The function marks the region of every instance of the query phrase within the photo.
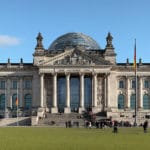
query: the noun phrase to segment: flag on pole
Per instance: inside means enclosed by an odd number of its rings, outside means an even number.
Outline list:
[[[136,40],[135,38],[135,42],[134,53],[134,61],[133,65],[135,74],[135,122],[134,123],[136,127],[137,124],[137,94],[138,96],[137,91],[137,69],[136,56]]]
[[[134,63],[133,64],[134,70],[136,73],[136,66],[137,68],[136,59],[136,40],[135,38],[135,42],[134,53]]]
[[[18,106],[19,100],[18,102],[18,98],[16,98],[16,106]]]

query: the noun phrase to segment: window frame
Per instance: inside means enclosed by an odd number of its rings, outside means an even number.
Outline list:
[[[136,85],[136,80],[134,79],[132,80],[131,81],[131,89],[135,89]]]
[[[12,89],[17,89],[18,87],[18,83],[17,79],[13,79],[15,80],[12,80]]]
[[[150,109],[150,98],[148,94],[144,94],[143,97],[143,109],[145,110]]]
[[[119,94],[118,97],[118,109],[120,110],[125,108],[125,96],[123,94]],[[121,104],[121,105],[120,106],[120,104]]]
[[[32,87],[32,81],[30,79],[26,79],[24,82],[24,88],[27,89],[31,89]]]
[[[119,80],[119,89],[124,89],[125,88],[125,84],[124,80]]]
[[[144,86],[143,84],[144,88],[144,89],[148,89],[149,87],[149,81],[145,79],[144,82]]]
[[[5,89],[6,87],[6,81],[4,80],[0,80],[0,89]]]

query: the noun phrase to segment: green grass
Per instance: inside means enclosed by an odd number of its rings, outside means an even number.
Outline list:
[[[71,128],[73,129],[66,128],[59,128],[39,127],[8,127],[4,128],[0,128],[0,150],[149,150],[150,148],[150,133],[143,133],[143,132],[142,128],[119,128],[119,133],[117,134],[112,133],[112,129],[97,129]]]

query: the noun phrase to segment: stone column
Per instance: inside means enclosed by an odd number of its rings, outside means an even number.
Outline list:
[[[104,94],[105,104],[105,110],[107,110],[108,106],[108,94],[107,96],[108,90],[108,79],[107,74],[105,74],[104,79],[104,92],[105,96]]]
[[[97,74],[94,74],[93,77],[93,107],[97,107]]]
[[[66,74],[66,106],[64,110],[64,113],[70,113],[71,112],[70,105],[70,74],[68,74],[70,73]]]
[[[9,95],[8,86],[9,88],[8,83],[8,78],[6,76],[5,85],[5,113],[4,117],[7,118],[9,118],[9,113],[10,115],[9,111],[8,106],[9,108],[9,98],[8,93]]]
[[[8,105],[8,92],[7,88],[8,84],[7,82],[7,78],[6,76],[5,85],[5,116],[6,118],[6,113]]]
[[[125,83],[126,90],[125,103],[125,109],[128,110],[130,106],[130,96],[129,91],[130,93],[130,81],[127,75],[126,77],[126,85]]]
[[[44,74],[41,74],[40,77],[40,107],[44,107],[44,99],[43,95],[44,93]]]
[[[12,94],[10,88],[11,90],[11,82],[10,78],[7,78],[7,88],[6,86],[7,94],[8,94],[7,97],[8,102],[7,105],[8,107],[12,108]]]
[[[138,106],[139,110],[141,108],[143,108],[143,81],[141,76],[139,79],[140,84],[138,85],[140,85],[139,88],[139,101]]]
[[[19,100],[19,104],[20,102],[19,106],[22,107],[24,106],[23,97],[23,87],[24,89],[23,82],[23,78],[21,76],[20,81],[20,85],[19,94],[20,92]]]
[[[95,72],[93,75],[93,104],[92,111],[93,113],[97,113],[98,112],[97,101],[97,75]]]
[[[128,106],[130,110],[131,108],[130,109],[131,105],[130,107],[130,102],[131,94],[132,94],[131,91],[131,78],[128,77]]]
[[[80,102],[79,113],[83,113],[81,112],[85,110],[84,105],[84,74],[82,73],[80,73]]]
[[[57,100],[57,75],[55,72],[53,75],[53,107],[51,109],[51,113],[58,113]]]

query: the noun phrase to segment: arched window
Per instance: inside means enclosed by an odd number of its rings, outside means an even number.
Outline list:
[[[143,109],[150,109],[150,100],[148,95],[146,94],[144,95],[143,96]]]
[[[135,94],[132,94],[130,98],[130,107],[131,109],[135,109]]]
[[[1,94],[0,97],[0,110],[6,109],[5,108],[5,94]]]
[[[124,109],[124,96],[125,95],[122,94],[118,95],[118,109]]]
[[[32,96],[30,94],[26,94],[24,100],[25,98],[25,109],[30,109],[32,106]]]

